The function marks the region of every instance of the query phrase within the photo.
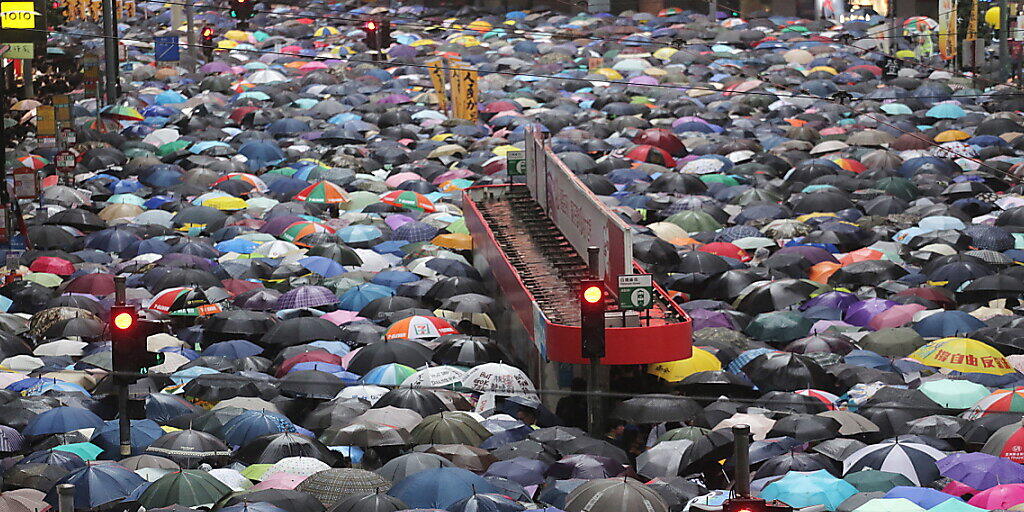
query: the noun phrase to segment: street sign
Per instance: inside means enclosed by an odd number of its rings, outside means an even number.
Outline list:
[[[654,295],[653,280],[651,274],[639,274],[635,275],[618,275],[618,288],[619,308],[625,310],[645,310],[652,307],[654,302]]]
[[[57,153],[54,158],[55,166],[58,170],[62,170],[66,169],[69,170],[74,168],[76,164],[75,154],[71,151],[65,150]]]
[[[506,168],[509,176],[525,176],[527,167],[525,151],[508,151],[506,154]]]
[[[37,171],[26,168],[14,170],[14,186],[15,196],[19,199],[33,199],[37,198],[39,189],[38,184]]]
[[[180,61],[179,37],[175,36],[156,36],[154,38],[155,60],[159,62],[171,62]]]
[[[9,43],[25,43],[46,42],[45,24],[41,13],[45,12],[44,0],[20,1],[0,1],[0,38],[0,42]]]
[[[60,138],[64,146],[67,147],[75,145],[77,142],[77,135],[76,131],[72,128],[68,127],[60,128]]]
[[[22,59],[22,60],[34,58],[35,51],[35,43],[11,43],[4,45],[7,48],[0,54],[3,58],[10,59]]]

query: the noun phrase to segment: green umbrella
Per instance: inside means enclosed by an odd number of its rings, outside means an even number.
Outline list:
[[[863,349],[872,351],[887,357],[904,357],[925,344],[925,340],[912,328],[903,327],[899,328],[887,328],[867,334],[858,341],[858,345]]]
[[[788,342],[808,335],[813,322],[799,313],[791,311],[774,311],[758,315],[747,327],[743,332],[755,339],[768,342]]]
[[[230,488],[206,471],[196,470],[180,470],[163,476],[151,484],[140,496],[139,502],[148,509],[166,507],[172,505],[181,505],[187,507],[191,507],[215,503],[222,497],[231,492]]]
[[[957,499],[950,499],[944,501],[937,505],[929,509],[929,512],[986,512],[986,510],[969,504]]]
[[[707,184],[714,183],[721,183],[727,186],[736,186],[740,184],[734,177],[728,175],[722,174],[708,174],[706,175],[702,175],[699,179],[703,182]]]
[[[690,233],[705,231],[713,231],[721,228],[723,226],[706,212],[695,210],[687,210],[672,215],[666,219],[666,221],[675,224]]]
[[[919,390],[935,402],[944,407],[954,409],[968,409],[972,407],[981,399],[989,395],[988,387],[966,380],[943,379],[926,382],[920,386]]]
[[[667,431],[658,438],[657,442],[667,441],[684,440],[695,441],[704,437],[710,430],[699,427],[690,426],[686,426]]]
[[[162,157],[178,151],[185,150],[191,143],[191,141],[181,139],[161,145],[156,152],[157,156]]]
[[[905,476],[901,474],[883,471],[868,469],[846,475],[843,479],[855,487],[859,492],[887,492],[897,486],[914,486],[913,482]]]
[[[360,191],[352,191],[348,194],[349,198],[349,202],[343,206],[345,210],[352,211],[360,211],[366,206],[380,202],[379,195],[373,193],[368,191]]]
[[[877,180],[873,188],[875,188],[897,197],[909,201],[917,199],[921,194],[920,190],[910,181],[904,178],[898,177],[887,177]]]
[[[78,443],[74,443],[56,446],[52,449],[73,453],[79,456],[86,461],[94,461],[103,451],[103,449],[89,442],[80,442]]]
[[[490,432],[472,417],[462,412],[442,412],[425,417],[410,433],[413,444],[465,444],[475,446],[479,445],[482,441],[491,436]]]

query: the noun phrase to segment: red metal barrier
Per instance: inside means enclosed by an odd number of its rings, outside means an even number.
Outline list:
[[[515,312],[531,336],[541,355],[552,361],[586,365],[589,361],[581,357],[580,327],[576,325],[564,325],[549,321],[537,305],[532,294],[515,267],[505,254],[495,237],[494,233],[471,196],[468,189],[463,198],[462,205],[467,227],[472,235],[476,256],[485,260],[493,277],[501,289],[508,304]],[[652,320],[649,324],[636,327],[609,327],[606,331],[606,357],[601,360],[602,364],[615,365],[656,363],[689,358],[692,353],[692,322],[683,310],[674,303],[660,286],[655,285],[655,292],[661,304],[667,305],[670,311],[656,310],[652,312]],[[494,188],[496,192],[508,185],[490,185],[473,189]],[[635,264],[636,273],[647,273]]]

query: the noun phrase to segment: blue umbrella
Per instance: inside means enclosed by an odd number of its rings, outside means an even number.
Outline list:
[[[118,420],[111,420],[104,423],[104,425],[94,431],[90,441],[105,451],[99,457],[112,460],[120,458],[120,432]],[[132,455],[137,455],[143,452],[154,441],[165,433],[155,421],[148,419],[141,420],[130,420],[131,444]]]
[[[85,428],[100,428],[103,424],[103,420],[89,410],[74,407],[62,406],[41,413],[29,421],[22,434],[27,436],[63,433]]]
[[[285,416],[273,412],[265,411],[247,410],[226,422],[220,431],[220,437],[231,445],[242,446],[259,436],[284,432],[296,432],[295,425]]]
[[[388,287],[377,284],[369,283],[352,287],[340,296],[338,306],[341,309],[352,311],[358,311],[371,302],[377,299],[391,296],[395,294],[395,290]]]
[[[328,278],[337,276],[345,272],[344,267],[339,263],[329,258],[321,256],[309,256],[298,260],[298,263],[311,272]]]
[[[43,450],[34,452],[18,461],[18,465],[37,463],[45,464],[62,468],[68,471],[86,467],[87,463],[77,454],[62,450]]]
[[[761,491],[760,496],[767,500],[780,500],[794,507],[804,507],[822,505],[829,510],[834,510],[846,499],[858,492],[854,486],[847,482],[833,476],[824,469],[812,472],[789,472],[784,477],[769,484]]]
[[[126,194],[138,191],[143,188],[143,184],[136,179],[122,179],[107,185],[113,194]]]
[[[145,407],[146,417],[159,423],[165,423],[176,417],[195,412],[197,408],[189,402],[178,396],[165,393],[152,393],[145,398]]]
[[[264,140],[250,140],[245,143],[239,148],[238,153],[244,156],[249,160],[245,163],[250,170],[257,170],[270,165],[274,165],[284,160],[286,156],[281,149],[273,142]]]
[[[263,348],[251,342],[241,339],[213,343],[201,352],[203,356],[216,356],[225,357],[229,359],[238,359],[258,355],[263,352]]]
[[[134,243],[126,252],[131,255],[150,254],[166,254],[170,252],[171,246],[164,241],[158,238],[149,238]]]
[[[71,484],[75,486],[74,493],[74,509],[93,509],[105,504],[129,498],[145,482],[142,477],[122,466],[114,464],[102,464],[89,466],[75,470],[61,478],[46,496],[46,501],[56,508],[57,504],[57,489],[60,484]]]
[[[411,242],[422,242],[432,240],[437,234],[438,230],[434,226],[418,221],[404,223],[393,231],[392,239],[404,240]]]
[[[447,509],[455,502],[471,496],[477,493],[493,493],[498,492],[497,488],[483,478],[467,470],[460,468],[448,467],[424,470],[406,477],[397,483],[389,490],[388,494],[400,499],[410,507],[415,508],[432,508]]]
[[[166,166],[157,166],[157,168],[141,177],[141,181],[147,185],[152,187],[163,188],[168,188],[182,183],[182,173],[173,166]]]
[[[336,234],[346,243],[354,243],[371,241],[381,237],[383,234],[379,228],[369,225],[352,225],[339,229]]]
[[[395,270],[388,270],[377,273],[371,281],[372,283],[381,285],[396,289],[402,284],[418,281],[421,277],[409,271]]]
[[[96,249],[107,252],[120,253],[142,239],[132,230],[121,228],[109,228],[98,232],[90,234],[86,238],[85,246],[92,249]]]
[[[938,312],[914,323],[913,328],[917,333],[926,338],[930,337],[938,338],[964,335],[987,326],[983,321],[963,311],[950,310]]]
[[[915,503],[925,509],[929,509],[939,504],[951,499],[960,500],[949,494],[944,493],[938,490],[926,487],[899,486],[895,486],[886,493],[882,498],[903,498]]]
[[[459,500],[446,509],[452,512],[520,512],[525,510],[524,506],[508,497],[498,494],[475,494],[466,498]]]

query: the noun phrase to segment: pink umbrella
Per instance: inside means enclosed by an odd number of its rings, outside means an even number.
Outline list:
[[[454,169],[440,175],[431,182],[434,184],[439,185],[451,179],[468,178],[475,176],[473,172],[466,169]]]
[[[322,69],[326,69],[329,67],[321,61],[310,61],[303,65],[298,69],[305,71]]]
[[[275,473],[266,479],[255,485],[253,489],[257,490],[272,489],[283,489],[292,490],[307,478],[304,476],[280,472],[282,473]]]
[[[970,499],[968,503],[975,506],[992,510],[997,509],[1008,509],[1013,506],[1024,502],[1024,484],[1005,484],[995,486],[980,492]]]
[[[352,358],[360,351],[362,347],[359,347],[342,356],[341,357],[341,365],[347,369],[349,365]]]
[[[630,79],[629,83],[633,84],[646,85],[658,85],[658,80],[652,76],[646,75],[640,75]]]
[[[954,496],[961,497],[966,494],[974,495],[978,492],[977,490],[964,484],[960,481],[952,480],[940,491]]]
[[[341,325],[355,321],[361,320],[365,320],[365,318],[358,316],[358,312],[343,310],[338,310],[328,313],[320,317],[336,325]]]
[[[385,182],[389,187],[396,188],[404,182],[416,180],[423,180],[423,177],[417,174],[410,172],[402,172],[391,176],[386,179]]]
[[[813,324],[810,330],[810,334],[815,334],[823,332],[832,327],[834,327],[838,330],[856,329],[855,327],[845,322],[834,320],[819,320]]]
[[[912,321],[914,313],[928,309],[920,304],[906,304],[902,305],[893,306],[887,310],[876,315],[869,321],[868,326],[875,330],[880,330],[885,328],[900,327]]]

